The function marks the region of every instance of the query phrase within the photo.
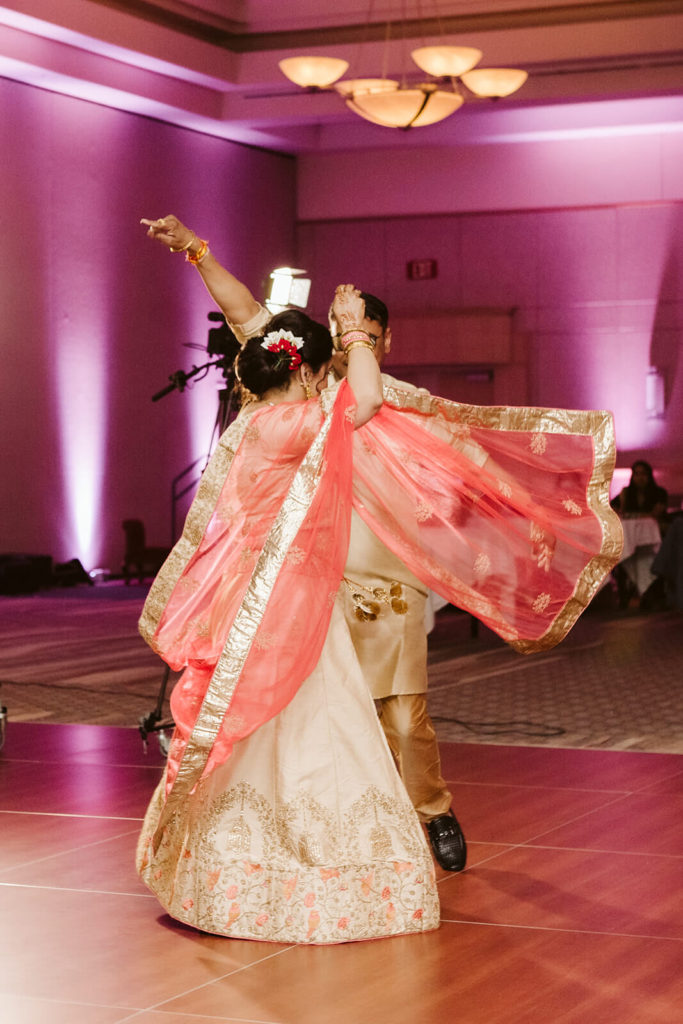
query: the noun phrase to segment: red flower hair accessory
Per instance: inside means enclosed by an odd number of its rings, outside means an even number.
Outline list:
[[[302,360],[298,350],[302,348],[304,343],[303,339],[294,335],[289,331],[276,331],[266,334],[260,346],[269,351],[277,354],[275,369],[279,369],[286,362],[290,370],[294,370],[301,364]]]

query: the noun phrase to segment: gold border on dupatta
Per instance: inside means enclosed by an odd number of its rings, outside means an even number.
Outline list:
[[[153,848],[157,850],[164,829],[178,805],[191,791],[203,772],[211,749],[230,706],[238,682],[264,616],[267,604],[289,550],[312,504],[323,466],[323,453],[331,422],[331,416],[327,416],[298,469],[266,540],[212,676],[192,731],[182,756],[177,776],[168,795],[153,838]]]
[[[587,505],[601,525],[602,541],[600,549],[590,560],[579,577],[572,594],[544,634],[533,640],[509,640],[510,646],[520,653],[533,653],[551,648],[564,638],[585,608],[596,594],[606,575],[618,561],[623,547],[623,534],[620,519],[609,504],[609,487],[616,461],[616,448],[613,415],[605,410],[571,410],[534,407],[477,406],[457,403],[431,395],[427,390],[401,386],[401,382],[383,373],[384,397],[386,402],[395,408],[443,418],[447,421],[491,429],[590,436],[593,440],[595,454],[592,474],[587,487]]]
[[[154,636],[171,595],[189,561],[196,552],[215,509],[236,452],[241,443],[250,420],[250,414],[241,414],[221,436],[202,476],[197,493],[190,506],[181,537],[175,545],[155,578],[144,605],[138,625],[139,633],[152,648],[156,649]]]

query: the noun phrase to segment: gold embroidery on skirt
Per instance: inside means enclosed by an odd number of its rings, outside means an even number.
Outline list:
[[[312,832],[305,832],[300,835],[298,846],[298,854],[300,859],[303,863],[311,865],[320,864],[323,862],[323,852],[322,847],[317,838]]]
[[[212,799],[201,782],[195,795],[170,821],[164,839],[154,854],[151,838],[163,801],[163,782],[152,801],[138,846],[137,865],[145,882],[172,916],[208,933],[275,941],[328,943],[426,931],[439,926],[439,908],[431,856],[410,822],[414,814],[410,805],[370,786],[341,818],[304,791],[279,809],[244,780]],[[294,834],[306,839],[309,831],[315,841],[317,832],[326,847],[323,862],[308,859],[314,851],[304,843],[306,860],[300,845],[290,846]],[[249,853],[227,846],[236,827],[242,836],[241,818],[250,820],[251,842]],[[379,850],[373,848],[373,829],[381,821],[380,829],[388,834],[389,852]],[[396,837],[395,854],[391,849],[391,836]]]
[[[229,824],[229,829],[225,846],[226,850],[243,855],[248,859],[251,848],[251,830],[245,821],[241,813],[238,819],[233,819]]]
[[[370,833],[370,844],[373,857],[380,859],[389,859],[393,854],[393,848],[390,835],[387,829],[378,822],[372,829]]]

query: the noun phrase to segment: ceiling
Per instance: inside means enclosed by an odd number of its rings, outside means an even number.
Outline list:
[[[614,129],[667,124],[671,130],[683,130],[683,0],[624,0],[595,3],[571,0],[326,0],[149,0],[0,0],[0,75],[263,148],[291,152],[414,145],[455,145],[555,131]],[[523,67],[530,72],[528,82],[511,99],[494,102],[469,98],[461,110],[439,125],[403,131],[370,125],[348,110],[334,90],[311,95],[290,84],[278,70],[279,59],[299,52],[345,57],[351,63],[347,76],[425,77],[411,64],[410,49],[442,41],[479,47],[485,53],[480,65]]]

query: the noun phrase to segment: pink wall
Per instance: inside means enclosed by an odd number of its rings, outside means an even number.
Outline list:
[[[217,372],[192,390],[150,403],[171,372],[203,361],[211,304],[192,268],[145,239],[138,218],[175,211],[211,240],[214,251],[258,293],[271,267],[295,260],[313,273],[312,313],[324,316],[334,285],[350,278],[387,299],[396,325],[393,364],[431,387],[468,401],[611,408],[615,413],[622,464],[641,454],[652,460],[666,486],[683,492],[683,374],[679,354],[683,320],[682,133],[552,139],[430,150],[404,142],[396,151],[305,155],[298,159],[298,253],[294,245],[296,161],[4,80],[0,82],[0,226],[5,244],[0,280],[2,367],[0,378],[3,472],[0,550],[51,554],[57,561],[79,556],[86,566],[118,567],[122,553],[121,519],[133,515],[145,519],[151,544],[169,541],[169,490],[172,477],[207,449],[216,409]],[[477,374],[478,352],[467,354],[471,374],[424,364],[424,346],[401,338],[401,322],[444,313],[481,307],[510,314],[511,361],[496,365],[492,381]],[[664,420],[648,420],[644,412],[645,372],[652,363],[666,375],[668,404]],[[437,259],[439,274],[433,281],[407,281],[406,261],[417,258]]]
[[[683,304],[683,132],[634,137],[570,138],[445,150],[412,148],[361,154],[308,154],[299,161],[299,261],[313,273],[312,303],[320,313],[338,281],[353,280],[387,300],[395,325],[392,360],[415,379],[427,380],[465,401],[476,401],[469,383],[425,368],[425,347],[418,343],[401,344],[400,319],[422,316],[427,336],[445,312],[481,307],[511,311],[514,356],[505,372],[495,369],[494,401],[566,407],[611,409],[615,416],[620,465],[628,466],[635,457],[650,458],[668,488],[683,493],[683,366],[680,358]],[[650,364],[664,372],[668,406],[664,419],[647,419],[645,407],[645,377]],[[427,281],[407,280],[406,263],[415,259],[436,259],[439,276]],[[453,340],[446,335],[441,341],[447,351]],[[324,177],[326,189],[313,187]]]
[[[424,142],[419,129],[385,135],[387,148],[305,153],[299,159],[298,216],[305,221],[506,210],[549,209],[616,204],[677,201],[683,198],[683,98],[660,97],[646,101],[587,103],[559,107],[504,109],[494,112],[490,136],[475,115],[482,136],[472,139],[467,115],[463,116],[460,135],[446,136],[447,143]]]
[[[211,303],[194,269],[146,239],[138,218],[175,212],[211,241],[214,251],[258,292],[272,266],[293,261],[294,161],[2,79],[0,83],[0,212],[4,256],[0,287],[2,370],[0,377],[0,412],[3,441],[3,477],[0,552],[46,553],[61,561],[78,556],[88,569],[103,565],[118,570],[123,552],[122,518],[139,517],[146,521],[149,543],[166,544],[169,539],[170,480],[188,463],[206,452],[216,411],[217,370],[190,392],[173,393],[155,405],[149,400],[175,370],[204,362]]]

